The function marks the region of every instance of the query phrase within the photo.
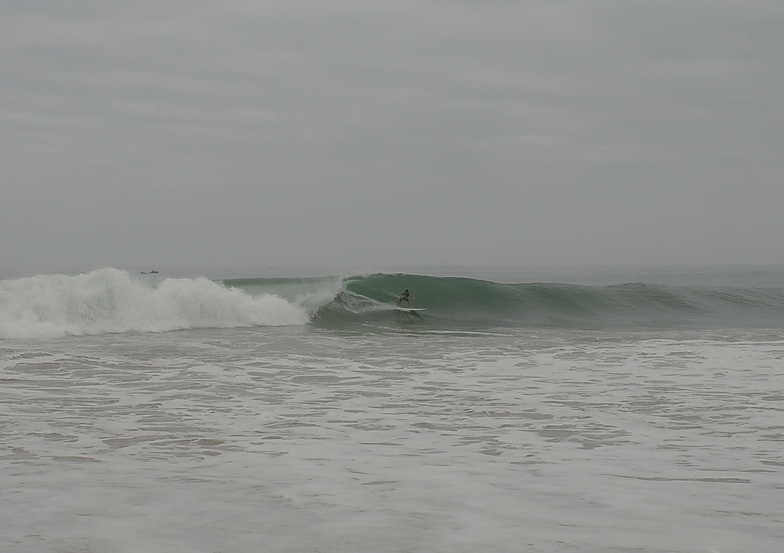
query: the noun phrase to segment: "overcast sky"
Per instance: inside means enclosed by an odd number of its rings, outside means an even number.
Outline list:
[[[784,264],[784,3],[780,0],[681,0],[479,1],[395,0],[49,1],[3,0],[0,4],[0,264],[4,267],[169,267],[495,265]]]

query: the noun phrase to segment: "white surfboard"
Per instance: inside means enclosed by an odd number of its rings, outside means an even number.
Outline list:
[[[401,311],[410,312],[424,311],[426,309],[424,308],[412,308],[400,306],[396,306],[396,309]]]

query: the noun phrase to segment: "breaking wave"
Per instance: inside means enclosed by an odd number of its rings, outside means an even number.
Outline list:
[[[173,330],[261,325],[302,325],[308,323],[309,315],[303,307],[271,294],[253,296],[204,278],[188,279],[165,279],[155,282],[133,278],[129,273],[115,269],[101,269],[90,273],[75,275],[43,275],[0,282],[0,337],[53,337],[67,335],[87,335],[136,331],[143,332],[160,332]]]
[[[160,332],[189,329],[261,326],[312,325],[322,328],[378,329],[399,328],[399,323],[414,321],[433,328],[545,327],[598,329],[752,327],[784,328],[784,288],[764,288],[669,286],[637,283],[603,286],[587,286],[553,283],[505,284],[466,278],[394,274],[379,274],[344,277],[249,279],[215,281],[204,278],[141,278],[117,269],[103,269],[79,275],[43,275],[0,282],[0,338],[49,337],[130,332]],[[417,316],[396,310],[396,299],[405,287],[413,293],[413,306],[427,308]]]

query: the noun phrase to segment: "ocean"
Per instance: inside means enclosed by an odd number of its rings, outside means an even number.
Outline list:
[[[377,553],[576,552],[775,552],[784,544],[784,267],[579,268],[528,269],[496,267],[357,271],[316,269],[162,270],[157,274],[118,270],[0,272],[0,550],[9,553],[216,553],[263,552]],[[405,287],[424,311],[410,314],[394,308]]]

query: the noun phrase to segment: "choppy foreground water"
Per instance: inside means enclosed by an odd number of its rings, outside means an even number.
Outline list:
[[[420,552],[721,552],[778,551],[784,540],[784,337],[780,330],[654,331],[616,332],[555,329],[512,329],[471,332],[430,330],[426,325],[401,325],[397,331],[359,332],[305,326],[217,329],[2,341],[0,350],[0,549],[9,553]]]

